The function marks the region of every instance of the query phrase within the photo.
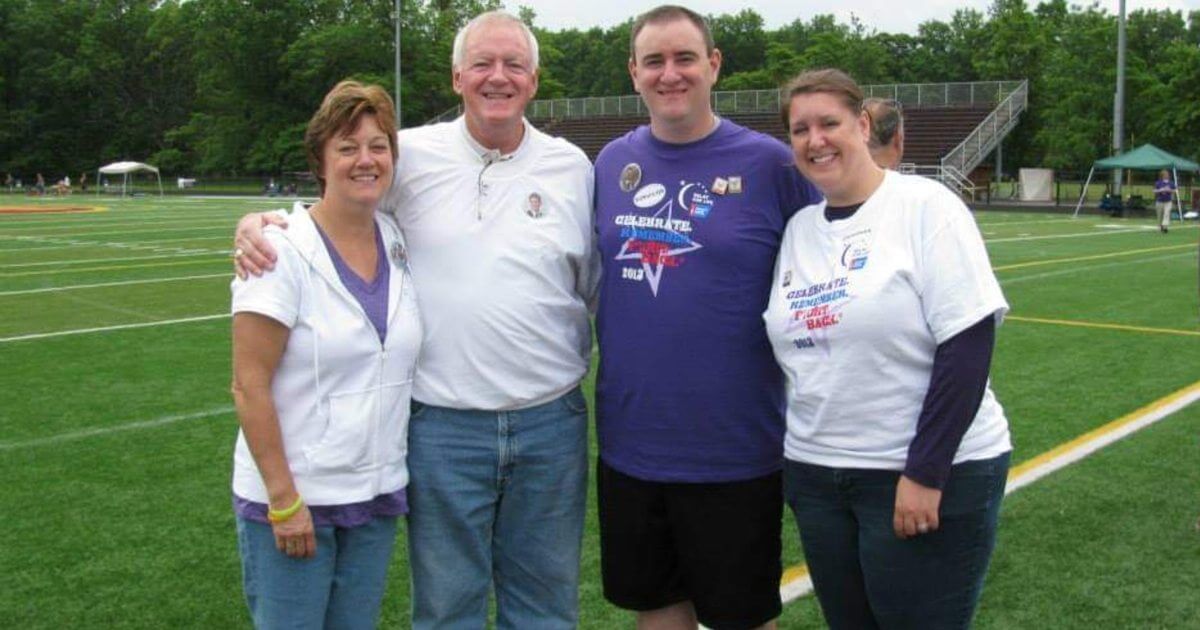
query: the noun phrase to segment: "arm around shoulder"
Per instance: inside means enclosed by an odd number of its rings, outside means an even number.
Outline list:
[[[239,278],[245,278],[250,274],[257,276],[274,269],[277,253],[271,245],[265,241],[263,234],[266,226],[273,225],[287,229],[286,210],[280,209],[272,212],[250,213],[240,219],[235,230],[234,247],[234,259],[235,271]]]

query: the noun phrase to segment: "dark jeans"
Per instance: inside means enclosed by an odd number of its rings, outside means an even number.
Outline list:
[[[838,469],[787,461],[784,470],[785,497],[795,516],[816,594],[830,628],[944,629],[969,627],[977,604],[995,541],[997,523],[1009,464],[1009,453],[992,459],[962,463],[953,467],[940,504],[940,526],[937,531],[906,540],[897,539],[893,527],[895,492],[900,472],[862,469]]]

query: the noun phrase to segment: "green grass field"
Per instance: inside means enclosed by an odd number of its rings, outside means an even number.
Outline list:
[[[236,425],[229,394],[228,250],[233,223],[246,211],[278,207],[279,199],[101,199],[99,212],[0,214],[0,504],[7,526],[0,545],[0,625],[15,628],[247,628],[228,487]],[[1160,235],[1147,219],[1069,218],[1061,214],[982,211],[976,215],[1012,310],[999,334],[992,385],[1009,415],[1019,464],[1200,380],[1196,227],[1193,223]],[[980,628],[1200,628],[1200,465],[1200,406],[1194,405],[1008,497],[1002,517],[1000,540],[977,621]],[[632,617],[603,602],[598,577],[598,544],[593,500],[585,542],[582,628],[632,627]],[[401,544],[393,564],[382,626],[407,627],[408,591],[406,558]],[[780,628],[818,628],[824,625],[810,595],[786,606]],[[81,196],[52,202],[0,195],[0,211],[16,206],[43,210],[98,202]],[[790,516],[784,520],[786,565],[803,562]]]

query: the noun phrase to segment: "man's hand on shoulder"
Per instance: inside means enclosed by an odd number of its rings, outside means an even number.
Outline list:
[[[257,276],[274,269],[277,254],[269,242],[264,237],[264,228],[268,225],[275,225],[286,230],[287,224],[286,218],[276,213],[269,212],[247,214],[238,222],[235,234],[233,256],[235,272],[243,281],[250,274]]]

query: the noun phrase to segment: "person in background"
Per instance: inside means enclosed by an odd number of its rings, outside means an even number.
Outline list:
[[[522,116],[538,87],[539,52],[534,34],[517,16],[492,10],[474,18],[456,34],[452,56],[452,87],[463,98],[464,114],[455,121],[401,130],[397,177],[387,201],[408,241],[407,257],[422,278],[417,287],[427,332],[416,374],[410,436],[411,508],[407,529],[413,588],[412,628],[482,628],[488,625],[489,596],[495,594],[495,627],[501,630],[566,629],[578,626],[578,587],[587,480],[587,406],[579,385],[589,369],[592,343],[588,310],[600,275],[593,245],[591,166],[581,149],[532,127]],[[244,271],[259,272],[271,263],[259,245],[263,216],[251,215],[240,222],[236,243],[247,251],[237,261]],[[538,216],[531,216],[535,194]]]
[[[1161,232],[1165,234],[1169,232],[1169,226],[1176,193],[1176,184],[1167,170],[1163,168],[1160,172],[1154,188],[1156,217]]]
[[[787,376],[787,431],[785,441],[784,491],[798,526],[814,588],[827,622],[833,628],[968,628],[977,604],[993,548],[1012,446],[1005,413],[987,386],[995,329],[1008,307],[990,266],[981,235],[964,203],[938,181],[881,169],[869,154],[871,118],[862,108],[863,93],[851,78],[836,69],[805,72],[785,87],[783,112],[797,168],[825,195],[825,201],[801,209],[787,224],[764,317],[776,358]]]
[[[392,182],[397,149],[393,105],[382,88],[344,80],[332,89],[308,124],[303,144],[320,189],[320,200],[310,207],[297,202],[288,216],[289,230],[269,229],[264,236],[277,253],[275,273],[232,282],[233,395],[241,427],[235,450],[232,488],[246,599],[256,628],[374,628],[377,622],[400,515],[407,513],[407,434],[412,377],[423,333],[411,278],[404,256],[405,242],[392,218],[375,212]]]
[[[872,158],[881,169],[898,170],[903,158],[905,136],[903,114],[899,102],[891,99],[869,98],[864,100],[863,107],[870,117],[871,125],[869,148]]]

